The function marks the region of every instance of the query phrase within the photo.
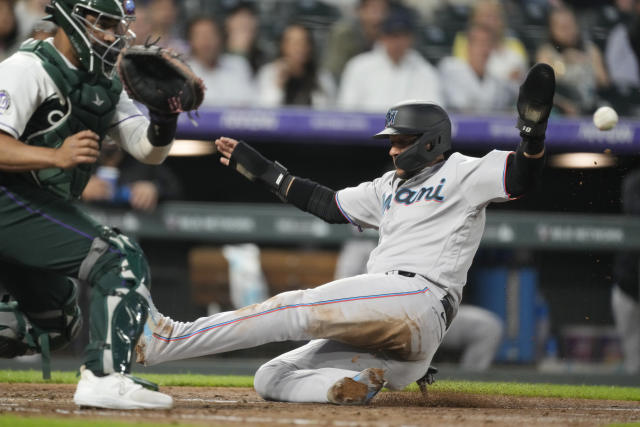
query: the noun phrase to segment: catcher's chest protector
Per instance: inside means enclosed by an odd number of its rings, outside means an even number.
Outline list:
[[[92,130],[100,136],[101,142],[110,126],[122,90],[122,86],[117,76],[110,80],[101,75],[90,74],[80,70],[71,69],[65,64],[64,60],[52,45],[42,40],[23,44],[20,50],[33,53],[41,59],[44,68],[59,90],[59,95],[48,99],[39,106],[27,123],[25,130],[19,139],[31,145],[55,148],[60,146],[67,137],[83,130]],[[43,169],[24,176],[64,198],[74,199],[80,196],[92,173],[93,165],[80,165],[72,169],[66,170],[55,168]]]

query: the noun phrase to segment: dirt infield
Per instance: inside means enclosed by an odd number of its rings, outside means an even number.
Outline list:
[[[270,426],[277,425],[378,426],[462,425],[467,426],[485,425],[500,426],[529,425],[566,425],[587,426],[640,421],[640,402],[610,401],[571,399],[527,398],[431,392],[426,400],[417,392],[383,392],[367,407],[345,407],[315,404],[291,404],[264,401],[250,388],[166,387],[162,389],[175,398],[175,408],[169,411],[125,411],[78,409],[71,401],[75,385],[0,384],[0,414],[32,416],[115,419],[167,423],[192,423],[196,425]]]

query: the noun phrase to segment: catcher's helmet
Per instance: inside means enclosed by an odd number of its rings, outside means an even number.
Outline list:
[[[118,56],[121,50],[128,46],[135,36],[129,29],[130,23],[134,20],[135,7],[134,0],[52,0],[45,10],[51,15],[45,18],[59,25],[68,36],[82,67],[90,73],[102,73],[109,79],[113,77]],[[106,42],[95,35],[111,32],[116,39],[112,42]],[[96,18],[94,23],[87,19],[88,14]]]
[[[414,172],[421,169],[434,160],[440,155],[451,149],[451,122],[445,110],[436,104],[420,101],[405,101],[390,108],[386,115],[385,128],[374,136],[374,138],[387,138],[391,135],[420,135],[413,145],[396,157],[396,166],[408,172]],[[431,150],[427,151],[426,144],[431,143]]]

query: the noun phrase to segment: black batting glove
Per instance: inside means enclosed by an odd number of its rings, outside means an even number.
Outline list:
[[[529,154],[536,154],[542,151],[544,147],[544,141],[547,123],[553,104],[553,99],[555,91],[555,75],[552,67],[547,64],[539,63],[530,68],[525,80],[520,87],[517,103],[518,116],[518,121],[516,127],[520,130],[520,134],[525,144],[525,152]]]
[[[229,161],[229,166],[233,167],[240,173],[253,182],[258,182],[266,186],[270,191],[278,196],[281,200],[286,201],[286,194],[293,176],[287,170],[284,166],[277,162],[272,161],[264,157],[255,149],[243,141],[239,141],[233,151]]]

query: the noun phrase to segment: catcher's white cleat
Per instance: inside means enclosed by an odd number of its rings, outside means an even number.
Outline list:
[[[327,398],[330,403],[342,405],[362,405],[366,404],[383,388],[386,383],[384,379],[384,370],[375,368],[369,368],[362,371],[353,378],[346,377],[337,381],[327,392]]]
[[[133,381],[130,377],[117,373],[113,373],[103,377],[98,377],[83,366],[81,370],[80,380],[74,395],[74,401],[78,406],[82,406],[115,409],[170,409],[174,403],[171,396],[147,389]]]

